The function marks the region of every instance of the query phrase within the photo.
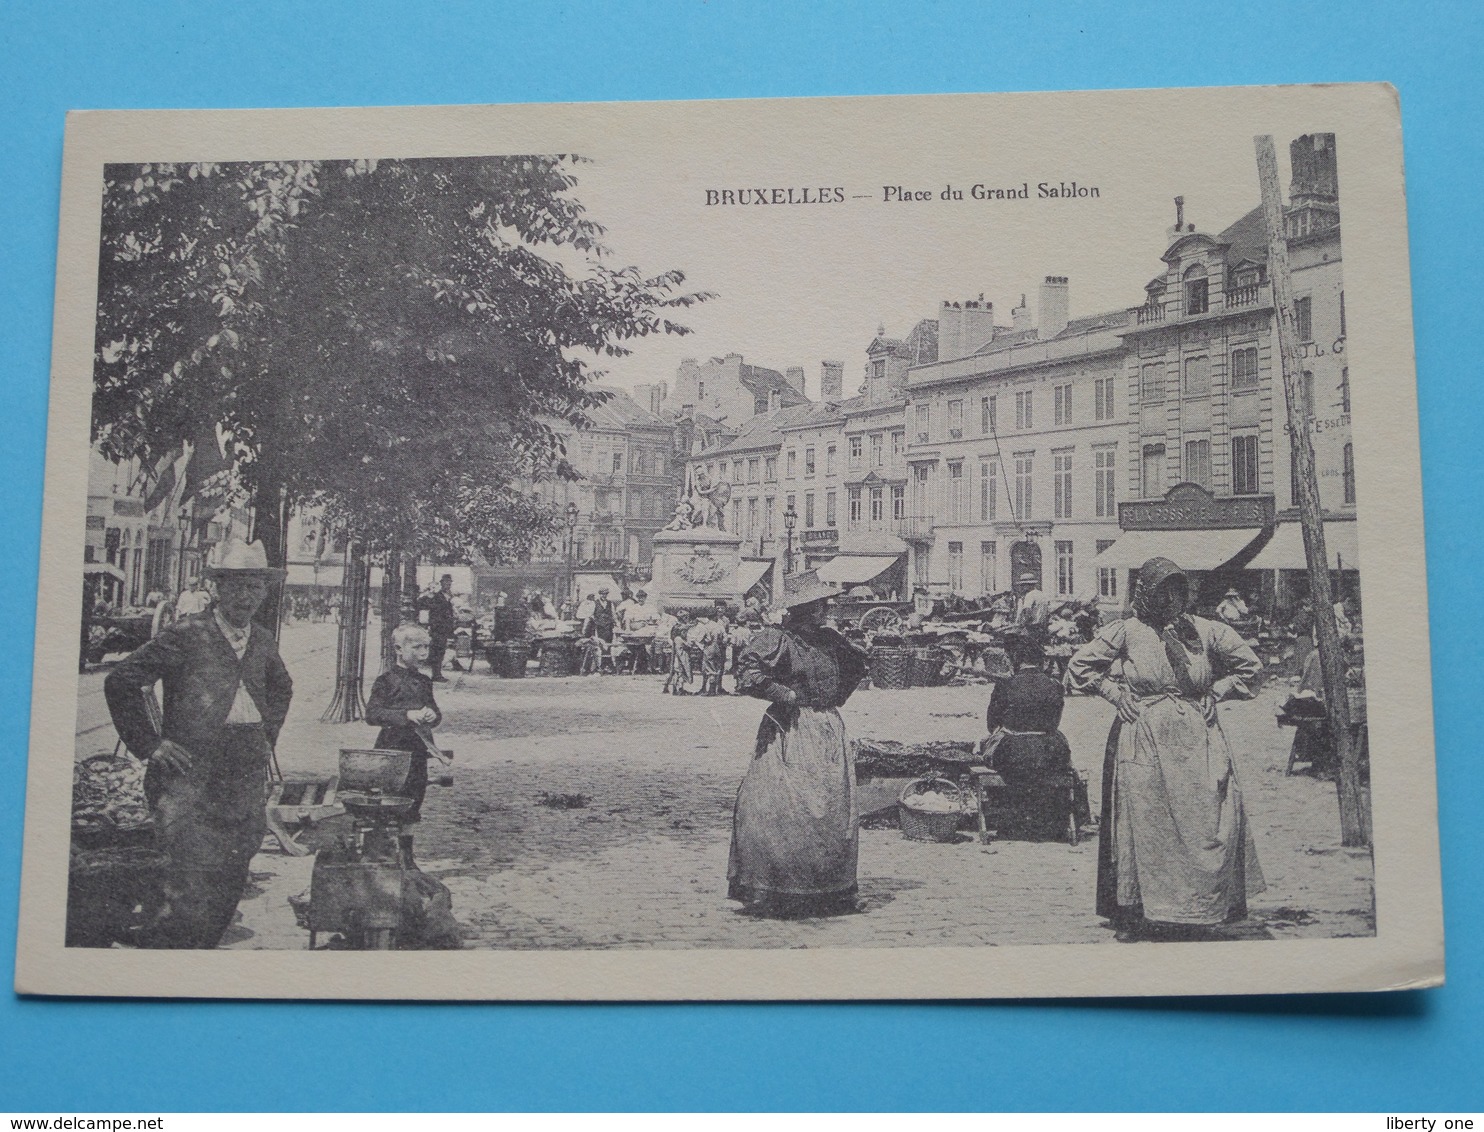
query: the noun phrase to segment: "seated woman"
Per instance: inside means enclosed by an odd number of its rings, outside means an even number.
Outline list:
[[[419,726],[430,728],[441,723],[441,713],[435,703],[431,678],[418,669],[428,660],[430,637],[426,629],[416,624],[404,623],[392,631],[397,663],[376,679],[365,708],[365,721],[381,728],[375,742],[377,749],[411,751],[413,756],[404,791],[414,804],[405,821],[417,821],[428,784],[428,748],[419,733]]]
[[[985,716],[989,736],[982,745],[986,764],[999,773],[1009,791],[1009,810],[1001,815],[1002,831],[1033,838],[1054,838],[1065,834],[1071,797],[1068,782],[1077,792],[1075,817],[1079,825],[1091,819],[1085,789],[1073,771],[1069,745],[1059,729],[1063,708],[1062,684],[1040,670],[1040,649],[1025,634],[1009,634],[1004,645],[1014,673],[1010,679],[996,684]]]

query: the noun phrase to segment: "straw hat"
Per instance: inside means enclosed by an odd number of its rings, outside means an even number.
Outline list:
[[[1039,576],[1032,572],[1024,572],[1017,578],[1017,582],[1022,584],[1026,583],[1035,584],[1039,584],[1040,580]]]
[[[1227,590],[1223,596],[1226,597],[1236,597],[1240,598],[1242,596],[1240,592],[1237,588],[1233,587]]]
[[[785,609],[790,609],[840,595],[841,590],[820,580],[814,570],[786,577],[782,605]]]
[[[228,537],[212,548],[203,571],[203,577],[218,577],[224,575],[249,575],[270,579],[281,579],[286,573],[285,569],[269,567],[265,549],[261,541],[247,543],[235,537]]]

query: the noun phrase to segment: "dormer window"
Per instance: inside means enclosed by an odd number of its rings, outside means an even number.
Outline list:
[[[1185,314],[1194,315],[1207,313],[1209,308],[1208,297],[1208,281],[1203,267],[1194,264],[1185,274],[1184,281]]]
[[[884,378],[885,374],[885,358],[878,358],[871,361],[872,373],[872,377],[878,379]]]
[[[1234,285],[1239,288],[1253,287],[1259,284],[1259,271],[1254,267],[1244,267],[1237,270],[1235,274]]]

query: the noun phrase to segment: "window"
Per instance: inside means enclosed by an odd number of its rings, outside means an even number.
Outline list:
[[[1237,495],[1257,494],[1259,490],[1258,439],[1257,433],[1233,435],[1231,439],[1233,456],[1233,493]]]
[[[1144,498],[1160,498],[1164,492],[1166,450],[1163,444],[1158,445],[1144,445],[1142,452],[1142,462],[1141,493]]]
[[[837,493],[829,490],[826,494],[826,526],[832,528],[836,527],[837,523]]]
[[[1351,412],[1350,387],[1348,375],[1348,367],[1343,367],[1341,373],[1341,377],[1339,389],[1341,400],[1341,411],[1347,414]]]
[[[825,475],[830,476],[834,475],[836,471],[836,466],[837,446],[832,444],[826,447]]]
[[[647,453],[641,450],[637,455],[637,473],[640,475],[647,475],[649,465]]]
[[[767,407],[767,411],[775,411],[781,407],[781,391],[774,389],[768,392]]]
[[[795,478],[796,474],[796,461],[797,454],[796,450],[790,449],[786,454],[785,462],[786,478]]]
[[[963,477],[964,461],[953,461],[948,464],[948,522],[957,523],[964,521]]]
[[[891,490],[892,518],[896,520],[904,519],[906,515],[905,500],[905,487],[901,485],[893,485]]]
[[[1209,488],[1210,484],[1210,440],[1206,438],[1186,440],[1184,447],[1184,480]]]
[[[1294,318],[1296,334],[1300,343],[1309,343],[1313,341],[1312,311],[1312,302],[1310,297],[1304,296],[1294,300]]]
[[[1208,299],[1209,282],[1201,265],[1193,265],[1186,273],[1184,279],[1185,311],[1187,315],[1206,314],[1209,308]]]
[[[1353,444],[1348,443],[1343,446],[1343,477],[1344,503],[1348,505],[1354,505],[1356,501],[1355,467],[1354,463]]]
[[[747,524],[745,538],[750,539],[755,538],[758,530],[758,500],[754,497],[747,500]]]
[[[1257,352],[1256,346],[1234,350],[1231,355],[1230,389],[1235,392],[1256,389],[1258,385]]]
[[[930,406],[926,404],[919,404],[915,407],[916,415],[917,442],[927,442],[930,436]]]
[[[981,433],[985,436],[993,436],[996,431],[996,398],[991,395],[981,397]]]
[[[981,522],[993,521],[996,516],[996,505],[997,473],[996,464],[989,459],[981,459],[980,466],[979,518]]]
[[[1015,427],[1019,430],[1027,430],[1033,428],[1033,391],[1029,390],[1015,393],[1016,411],[1016,423]]]
[[[1054,425],[1062,426],[1071,424],[1072,420],[1071,404],[1072,400],[1072,385],[1068,383],[1054,386]]]
[[[848,491],[848,526],[852,528],[859,526],[862,519],[862,504],[861,487],[850,487]]]
[[[612,473],[617,474],[622,471],[623,461],[623,456],[621,452],[614,452],[612,456]]]
[[[747,460],[747,482],[750,484],[756,484],[759,480],[760,459],[755,457]]]
[[[879,379],[885,377],[885,367],[886,363],[884,358],[878,358],[871,361],[871,377]]]
[[[773,539],[775,534],[775,522],[774,518],[776,507],[776,498],[771,496],[764,499],[763,508],[763,537],[769,540]]]
[[[955,399],[948,402],[948,421],[951,438],[960,438],[963,434],[963,399]]]
[[[666,457],[662,452],[655,455],[655,475],[659,476],[663,476],[667,474]]]
[[[1114,387],[1115,379],[1111,377],[1094,379],[1095,409],[1095,420],[1100,421],[1112,420],[1115,416],[1114,405]]]
[[[1056,563],[1057,593],[1061,596],[1071,596],[1074,591],[1073,560],[1073,543],[1069,540],[1057,540],[1054,545]]]
[[[929,584],[930,574],[930,552],[925,550],[913,555],[914,563],[913,569],[914,575],[915,584],[925,587]]]
[[[815,475],[816,466],[815,457],[815,450],[812,446],[805,449],[804,462],[804,473],[806,477],[811,477]]]
[[[808,491],[805,495],[804,525],[806,529],[813,529],[815,526],[815,494]]]
[[[861,463],[863,452],[863,446],[862,437],[858,436],[849,437],[849,463],[851,467],[859,467]]]
[[[739,499],[733,499],[731,503],[731,531],[734,533],[740,533],[740,529],[742,517],[741,506],[743,502]]]
[[[927,517],[931,485],[931,465],[924,463],[912,465],[913,509],[915,516]]]
[[[994,541],[985,541],[980,543],[980,588],[982,594],[992,594],[998,592],[996,545]]]
[[[1033,501],[1032,486],[1034,453],[1017,453],[1014,457],[1014,517],[1019,520],[1029,519],[1032,514]]]
[[[1072,517],[1072,465],[1073,455],[1071,451],[1053,452],[1054,519],[1068,519]]]
[[[891,454],[894,462],[899,461],[903,453],[905,445],[905,432],[901,430],[896,430],[891,433]]]
[[[777,458],[773,456],[765,457],[764,464],[764,478],[766,482],[776,482],[777,478]]]
[[[1095,515],[1100,518],[1111,518],[1117,516],[1116,501],[1116,469],[1117,451],[1115,446],[1094,449],[1095,475]]]
[[[1306,370],[1301,373],[1300,381],[1302,404],[1302,409],[1306,419],[1313,419],[1315,414],[1314,376],[1312,371]]]
[[[743,462],[740,458],[732,461],[731,470],[731,479],[734,484],[739,484],[742,482],[743,468]]]
[[[1118,599],[1118,568],[1102,566],[1097,568],[1098,589],[1099,597],[1107,599]],[[1096,540],[1096,553],[1100,554],[1114,545],[1114,540]]]
[[[963,560],[963,542],[951,541],[948,544],[948,567],[949,575],[948,580],[950,589],[954,594],[962,593],[964,587]]]
[[[883,448],[883,434],[874,432],[870,437],[871,465],[874,469],[884,467]]]
[[[872,524],[883,522],[883,488],[873,486],[870,490],[870,516]]]
[[[1210,373],[1209,356],[1201,355],[1185,359],[1183,392],[1185,397],[1190,398],[1208,397],[1210,393]]]
[[[1141,401],[1148,403],[1157,403],[1164,401],[1164,378],[1162,365],[1158,363],[1151,363],[1143,366],[1141,376]]]

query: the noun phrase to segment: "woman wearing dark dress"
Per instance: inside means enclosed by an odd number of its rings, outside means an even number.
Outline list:
[[[1040,670],[1040,650],[1022,635],[1011,634],[1006,641],[1006,651],[1015,671],[1011,679],[996,684],[986,713],[987,737],[982,754],[1007,785],[1016,803],[1002,815],[1004,833],[1052,839],[1066,834],[1069,799],[1067,784],[1072,774],[1071,749],[1060,730],[1064,693],[1060,683]],[[1080,826],[1088,817],[1085,798],[1079,795],[1076,818]]]
[[[853,767],[839,710],[868,670],[865,655],[823,622],[829,598],[839,592],[810,573],[788,579],[783,602],[788,614],[783,628],[764,627],[755,632],[738,657],[737,692],[770,701],[757,734],[752,760],[737,797],[728,869],[729,895],[759,914],[784,917],[828,914],[854,910],[857,885],[858,830]]]
[[[416,624],[402,624],[392,634],[397,663],[376,679],[365,708],[365,719],[368,724],[381,727],[375,742],[377,749],[411,751],[413,756],[404,792],[414,803],[405,820],[417,822],[428,784],[428,760],[430,755],[418,729],[436,727],[441,721],[441,713],[435,703],[431,678],[419,670],[429,655],[430,637],[426,630]]]

